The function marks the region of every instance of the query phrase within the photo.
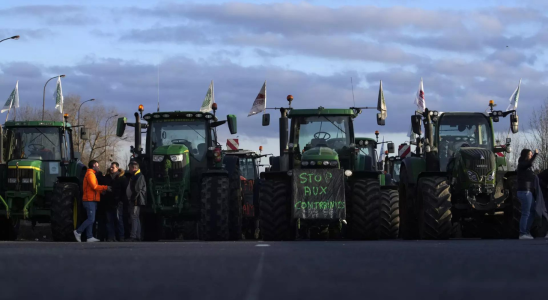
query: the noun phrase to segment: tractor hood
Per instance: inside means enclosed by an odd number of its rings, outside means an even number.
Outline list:
[[[302,154],[302,160],[317,161],[334,160],[338,161],[338,153],[334,150],[328,147],[315,147],[306,151]]]
[[[184,145],[174,144],[175,145],[161,146],[157,148],[153,151],[154,156],[155,155],[175,155],[182,154],[186,152],[189,152],[188,148]]]
[[[35,169],[40,170],[42,161],[38,160],[26,159],[20,159],[18,160],[13,160],[9,161],[8,166],[9,168],[13,168],[17,166],[17,164],[20,168],[29,169]]]
[[[490,182],[494,181],[493,175],[496,167],[495,158],[494,152],[488,149],[474,147],[464,147],[459,150],[459,155],[466,172],[470,176],[471,181],[478,182],[483,182],[485,181]]]

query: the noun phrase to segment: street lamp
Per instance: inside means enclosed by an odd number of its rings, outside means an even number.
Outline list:
[[[80,141],[81,135],[81,130],[79,121],[80,115],[80,109],[84,103],[96,100],[94,99],[90,99],[81,103],[78,110],[78,119],[77,123],[78,131],[78,152],[80,152],[80,145],[81,139]]]
[[[107,149],[108,151],[107,144],[107,128],[108,122],[111,118],[116,117],[119,115],[117,114],[107,118],[107,119],[105,123],[105,133],[104,131],[105,137],[105,160],[107,164],[107,170],[108,168],[108,156]]]
[[[0,42],[4,42],[2,41],[13,39],[13,40],[17,40],[21,37],[19,35],[15,35],[17,36],[14,36],[0,40]]]
[[[47,83],[53,79],[60,77],[62,78],[66,76],[64,75],[57,75],[59,76],[55,76],[49,79],[44,86],[43,95],[43,106],[42,121],[44,121],[45,105],[45,91],[47,84]]]

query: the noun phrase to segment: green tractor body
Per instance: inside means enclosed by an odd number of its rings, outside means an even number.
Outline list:
[[[73,152],[72,141],[72,130],[71,125],[65,122],[41,121],[7,121],[3,132],[2,161],[7,162],[0,165],[0,175],[3,183],[0,195],[0,201],[1,239],[15,239],[17,235],[18,223],[22,219],[38,222],[52,223],[52,229],[53,239],[57,241],[73,240],[72,232],[77,224],[80,205],[79,196],[79,189],[81,185],[86,167],[79,160],[81,154]],[[65,186],[67,194],[74,195],[73,199],[68,199],[71,203],[71,208],[58,202],[64,197],[60,186]],[[66,225],[72,222],[72,226]]]
[[[506,169],[506,158],[495,154],[510,150],[510,138],[505,147],[495,146],[493,122],[498,122],[500,117],[510,116],[511,130],[517,134],[518,118],[515,111],[494,111],[491,104],[491,112],[481,113],[452,112],[448,113],[440,113],[436,111],[429,111],[411,116],[414,134],[422,135],[421,125],[424,121],[424,137],[417,139],[416,152],[402,160],[399,184],[400,196],[400,210],[402,217],[401,231],[404,238],[445,239],[454,236],[493,238],[517,238],[520,213],[520,204],[516,194],[516,173]]]
[[[356,239],[376,239],[383,238],[386,218],[381,212],[382,202],[379,174],[375,167],[375,156],[373,146],[357,145],[354,135],[354,119],[361,113],[361,108],[339,109],[328,109],[321,107],[314,109],[294,109],[290,108],[280,108],[281,116],[279,120],[280,140],[280,157],[270,157],[271,170],[260,174],[264,179],[261,189],[259,202],[261,232],[265,240],[292,240],[298,237],[323,238],[346,236]],[[384,125],[384,118],[382,114],[377,114],[378,125]],[[263,126],[269,125],[270,114],[263,118]]]
[[[148,200],[144,210],[143,239],[150,240],[181,238],[187,239],[224,240],[241,238],[241,217],[242,211],[239,174],[239,164],[238,159],[223,157],[220,145],[217,142],[216,128],[227,121],[218,121],[214,114],[188,111],[183,111],[147,113],[142,117],[146,123],[141,123],[140,113],[135,113],[135,122],[129,124],[126,118],[118,118],[117,135],[122,137],[127,125],[135,128],[135,144],[131,149],[134,161],[138,162],[147,182]],[[236,117],[228,114],[227,118],[231,133],[236,133]],[[142,129],[146,129],[146,141],[144,149],[140,146]]]

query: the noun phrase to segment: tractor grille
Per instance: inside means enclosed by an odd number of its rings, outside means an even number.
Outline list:
[[[185,168],[187,163],[185,158],[181,161],[175,162],[171,161],[169,155],[165,155],[163,162],[153,162],[153,177],[158,181],[165,181],[168,177],[172,181],[179,181],[183,179],[184,173]]]
[[[28,191],[32,192],[34,185],[34,170],[30,169],[24,169],[20,168],[18,169],[8,169],[7,176],[8,183],[7,183],[6,187],[8,191]],[[16,183],[10,183],[11,178],[18,179]],[[31,181],[28,183],[23,183],[23,179],[28,179]],[[19,172],[19,177],[17,176]]]
[[[486,149],[480,148],[461,148],[461,152],[467,169],[473,171],[482,177],[486,176],[494,170],[495,162],[495,157],[492,151]]]

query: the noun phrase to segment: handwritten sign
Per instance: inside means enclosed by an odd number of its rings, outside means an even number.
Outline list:
[[[294,217],[304,219],[346,219],[346,207],[344,187],[344,177],[343,170],[337,169],[301,169],[299,170],[294,170],[293,181],[293,209]]]

